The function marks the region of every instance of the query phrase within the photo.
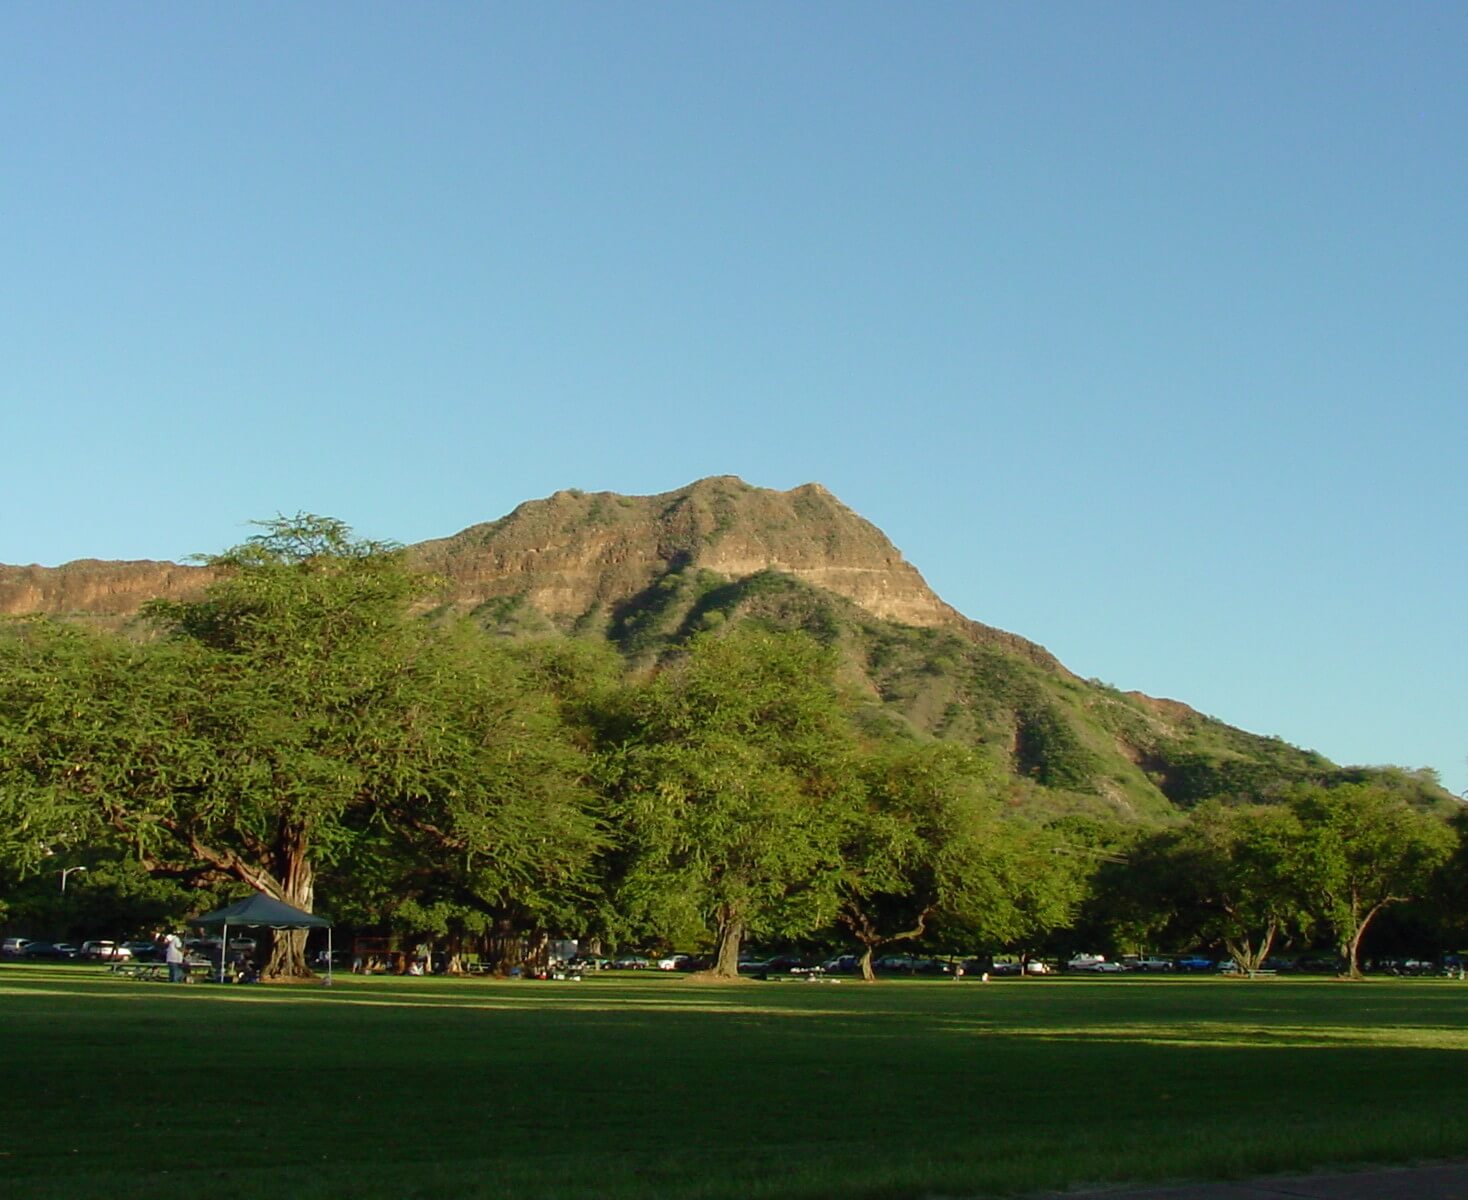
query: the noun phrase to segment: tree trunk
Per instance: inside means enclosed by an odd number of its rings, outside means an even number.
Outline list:
[[[306,912],[312,912],[314,902],[314,870],[308,854],[308,839],[304,831],[295,829],[282,831],[277,844],[274,875],[280,886],[280,900]],[[302,979],[314,977],[304,955],[308,930],[272,930],[270,954],[261,975],[267,979]]]
[[[1257,975],[1269,953],[1277,931],[1277,924],[1272,922],[1264,929],[1257,951],[1253,946],[1252,942],[1247,934],[1239,938],[1223,938],[1225,946],[1239,969],[1251,977]]]
[[[466,974],[463,958],[463,936],[458,933],[450,933],[446,942],[447,961],[446,966],[446,973],[456,976]]]
[[[917,915],[914,925],[909,929],[886,936],[853,899],[845,903],[838,919],[850,929],[854,937],[863,947],[860,959],[860,970],[864,981],[874,982],[876,978],[873,963],[875,949],[891,943],[918,938],[924,934],[929,910],[925,909]]]
[[[549,934],[543,930],[536,930],[529,937],[526,950],[525,965],[529,973],[538,976],[549,973]]]
[[[721,906],[718,913],[716,952],[715,962],[709,973],[722,978],[738,978],[738,960],[744,933],[744,924],[741,916],[728,906]]]
[[[1347,962],[1347,977],[1354,980],[1364,979],[1364,975],[1359,966],[1359,946],[1367,928],[1376,915],[1391,901],[1389,900],[1373,906],[1357,922],[1353,932],[1342,931],[1341,957]]]

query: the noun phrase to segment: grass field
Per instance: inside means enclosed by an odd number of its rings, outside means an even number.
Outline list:
[[[1004,1195],[1090,1182],[1239,1176],[1309,1167],[1468,1157],[1468,986],[1451,981],[1132,979],[703,984],[672,976],[604,976],[577,983],[339,978],[336,987],[180,987],[110,978],[100,967],[0,965],[4,1085],[0,1090],[0,1192],[35,1197],[502,1197],[910,1197]]]

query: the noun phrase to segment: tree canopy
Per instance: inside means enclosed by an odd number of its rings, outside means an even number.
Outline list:
[[[430,588],[392,547],[354,540],[338,521],[300,516],[271,522],[246,544],[208,561],[220,574],[201,600],[151,605],[147,615],[164,636],[159,643],[140,645],[49,628],[7,643],[17,666],[8,704],[22,711],[18,735],[7,737],[6,763],[24,768],[23,780],[48,831],[106,827],[155,872],[230,878],[311,912],[319,864],[351,861],[355,871],[390,860],[395,871],[417,854],[461,856],[469,891],[482,897],[535,892],[549,875],[563,878],[589,859],[596,835],[577,783],[584,768],[558,729],[555,708],[518,682],[500,655],[411,615],[410,605]],[[279,938],[268,969],[275,974],[304,973],[300,934]],[[385,830],[393,849],[373,858]]]
[[[1360,976],[1359,951],[1362,937],[1374,919],[1389,906],[1418,898],[1431,887],[1435,871],[1450,857],[1455,840],[1450,826],[1433,816],[1416,810],[1399,792],[1363,783],[1329,789],[1317,786],[1296,787],[1288,803],[1303,827],[1302,852],[1299,858],[1301,877],[1318,919],[1332,930],[1341,957],[1350,976]]]
[[[148,605],[145,628],[128,637],[35,618],[0,623],[0,880],[79,864],[130,913],[173,911],[191,889],[253,888],[311,911],[324,884],[337,913],[361,925],[390,926],[460,945],[495,934],[599,934],[625,946],[713,949],[715,973],[732,977],[746,942],[857,945],[868,977],[875,950],[894,941],[931,949],[1041,951],[1084,937],[1087,947],[1222,945],[1244,971],[1259,969],[1280,940],[1328,931],[1351,973],[1359,972],[1361,942],[1383,910],[1412,901],[1450,908],[1461,894],[1463,812],[1449,822],[1414,805],[1415,790],[1386,773],[1347,782],[1264,781],[1254,793],[1219,795],[1153,826],[1112,827],[1078,814],[1046,821],[1010,809],[1013,782],[993,767],[994,745],[978,753],[872,716],[845,682],[832,630],[788,631],[772,616],[720,622],[665,649],[655,665],[635,668],[609,648],[569,638],[513,643],[432,604],[436,586],[391,545],[357,539],[340,521],[303,514],[267,522],[244,544],[208,560],[214,579],[198,599]],[[283,976],[306,972],[300,935],[277,938],[266,970]],[[1034,731],[1014,730],[1014,754],[1024,755]],[[18,894],[16,911],[50,911]]]
[[[1001,837],[991,774],[987,767],[961,747],[936,743],[901,742],[877,747],[862,757],[857,789],[842,827],[838,919],[860,946],[862,976],[874,979],[872,961],[875,950],[889,943],[922,938],[933,920],[944,915],[960,920],[980,896],[991,896],[996,890],[992,873],[994,843]]]
[[[611,758],[612,816],[622,835],[623,855],[616,897],[629,919],[666,934],[712,929],[716,947],[716,973],[733,976],[745,935],[790,937],[811,931],[833,916],[841,871],[840,836],[844,805],[852,787],[852,731],[840,712],[832,655],[804,635],[753,630],[696,637],[685,654],[627,697],[624,741]]]

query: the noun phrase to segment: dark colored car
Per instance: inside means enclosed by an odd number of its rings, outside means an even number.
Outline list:
[[[27,944],[22,951],[23,957],[28,958],[48,960],[67,960],[76,959],[79,950],[72,944],[35,941]]]
[[[809,965],[803,957],[796,955],[779,955],[770,958],[756,965],[755,969],[768,973],[782,972],[789,972],[798,968],[805,969]]]

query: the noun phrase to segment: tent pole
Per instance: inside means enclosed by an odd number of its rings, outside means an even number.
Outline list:
[[[333,953],[332,948],[333,943],[332,932],[332,927],[327,925],[328,947],[328,953],[325,986],[332,986]]]
[[[225,922],[222,929],[222,937],[220,951],[221,955],[219,967],[218,982],[222,984],[224,982],[225,970],[225,965],[228,953],[228,947],[229,943],[228,934],[228,924]]]

